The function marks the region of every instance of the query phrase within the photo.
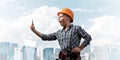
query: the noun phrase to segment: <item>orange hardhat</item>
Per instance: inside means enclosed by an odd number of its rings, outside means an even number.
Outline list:
[[[63,13],[69,16],[72,20],[73,23],[74,16],[73,11],[67,8],[63,8],[60,12],[57,13],[58,16],[60,13]]]

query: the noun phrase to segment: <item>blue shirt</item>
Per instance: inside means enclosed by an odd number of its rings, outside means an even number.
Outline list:
[[[77,47],[81,46],[80,45],[81,39],[82,37],[84,39],[83,44],[86,45],[90,44],[91,38],[91,37],[84,29],[83,30],[81,26],[78,26],[71,24],[68,30],[66,31],[65,32],[64,28],[60,30],[59,30],[56,32],[46,35],[47,34],[42,34],[42,38],[41,36],[42,40],[46,41],[46,40],[50,41],[54,40],[58,40],[59,44],[62,50],[63,49],[68,49],[68,47],[72,49],[72,48]]]

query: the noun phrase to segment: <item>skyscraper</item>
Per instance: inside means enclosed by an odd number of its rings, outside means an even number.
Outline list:
[[[1,42],[0,45],[0,60],[8,60],[9,58],[9,56],[10,52],[9,54],[10,50],[9,51],[10,47],[10,43],[8,42]]]
[[[58,55],[61,50],[60,48],[55,48],[55,54]]]
[[[9,56],[9,60],[14,60],[14,51],[17,46],[18,48],[18,44],[16,43],[11,43],[10,46]]]
[[[95,46],[94,55],[94,59],[97,60],[109,60],[109,48],[106,46]]]
[[[43,51],[43,60],[49,60],[51,55],[55,54],[54,53],[54,49],[52,48],[45,48]]]
[[[54,54],[50,55],[50,60],[55,60],[59,58],[58,56],[60,51],[62,50],[59,48],[54,48]]]
[[[37,60],[37,48],[33,47],[25,46],[22,48],[23,58],[23,60]]]
[[[7,42],[1,42],[0,45],[0,60],[14,60],[14,48],[19,46],[17,45],[19,44]]]
[[[14,49],[14,60],[23,60],[22,57],[21,49],[18,47]]]
[[[120,56],[120,45],[112,45],[110,48],[110,60],[120,60],[119,58]]]
[[[84,48],[85,49],[80,52],[81,54],[80,53],[81,57],[81,60],[90,60],[90,56],[89,55],[90,53],[90,49],[91,45],[88,45],[88,46]]]

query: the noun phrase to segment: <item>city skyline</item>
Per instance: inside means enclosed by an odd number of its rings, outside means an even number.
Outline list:
[[[4,42],[17,43],[20,47],[24,46],[24,41],[31,41],[32,39],[32,42],[26,44],[29,46],[37,47],[58,47],[59,49],[59,45],[57,40],[55,41],[43,41],[30,30],[30,26],[33,20],[34,23],[37,30],[42,32],[43,33],[48,34],[56,31],[61,28],[58,21],[57,12],[61,10],[59,9],[66,7],[70,8],[74,12],[75,16],[73,24],[81,26],[90,34],[92,38],[91,45],[92,45],[91,50],[94,51],[94,46],[101,46],[106,47],[108,46],[111,50],[111,52],[114,52],[120,49],[115,49],[120,47],[120,39],[119,35],[120,27],[120,16],[119,12],[120,10],[119,6],[120,0],[75,0],[49,0],[51,1],[45,0],[6,0],[0,0],[0,29],[0,43]],[[117,59],[117,57],[116,55],[112,53],[111,56],[115,55]],[[117,51],[118,53],[120,52],[118,51]],[[114,47],[117,46],[119,47]],[[5,57],[7,56],[2,56]],[[34,41],[36,42],[33,42]],[[32,43],[34,44],[31,44]],[[97,53],[96,54],[97,56]]]
[[[43,46],[37,47],[29,46],[25,44],[23,45],[25,46],[21,47],[17,44],[15,43],[5,42],[1,42],[0,45],[0,60],[49,60],[47,59],[53,60],[59,57],[58,56],[58,55],[60,51],[60,48],[52,46],[47,46],[43,48],[41,47]],[[92,46],[90,45],[87,47],[82,51],[81,50],[81,54],[82,60],[119,60],[120,50],[120,45],[114,45],[113,47],[113,44],[111,48],[111,46]],[[94,48],[91,48],[92,47]]]
[[[53,60],[54,60],[58,58],[58,55],[61,49],[57,47],[56,48],[53,46],[54,47],[50,46],[52,47],[48,46],[44,47],[45,48],[40,47],[36,48],[34,45],[34,47],[29,45],[24,44],[24,46],[22,47],[18,46],[18,44],[14,43],[7,42],[4,42],[0,43],[0,59],[3,60],[50,60],[48,59]],[[89,55],[90,51],[90,45],[89,48],[86,48],[88,49],[83,51],[85,52],[81,52],[83,56],[84,59],[84,56],[85,58],[84,53],[88,53]],[[12,53],[12,54],[9,53],[13,52]],[[14,45],[14,49],[13,47]],[[6,56],[3,56],[4,55]]]

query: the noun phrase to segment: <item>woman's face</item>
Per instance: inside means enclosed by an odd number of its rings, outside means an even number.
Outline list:
[[[67,16],[61,13],[58,15],[58,19],[61,26],[66,26],[67,22]]]

